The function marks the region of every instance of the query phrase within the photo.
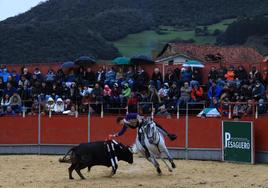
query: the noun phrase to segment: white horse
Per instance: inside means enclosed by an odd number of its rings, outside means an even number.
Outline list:
[[[165,144],[165,141],[163,135],[161,134],[153,121],[145,121],[139,129],[137,134],[136,141],[132,149],[134,153],[141,153],[148,160],[153,164],[157,171],[159,175],[161,175],[161,171],[160,166],[156,159],[157,158],[161,158],[161,159],[167,167],[170,172],[172,172],[172,168],[176,168],[176,166]],[[167,157],[170,163],[171,163],[171,168],[163,158]]]

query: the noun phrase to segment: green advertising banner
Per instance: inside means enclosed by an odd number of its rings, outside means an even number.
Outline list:
[[[254,164],[255,160],[254,159],[254,145],[253,124],[252,122],[236,121],[222,121],[222,160],[224,161],[237,162],[241,162],[250,163]]]

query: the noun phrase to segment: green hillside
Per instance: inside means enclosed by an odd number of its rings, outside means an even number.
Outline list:
[[[74,59],[81,55],[92,55],[100,59],[112,59],[121,54],[128,55],[144,53],[148,54],[151,49],[157,49],[165,43],[171,40],[179,40],[192,39],[196,42],[201,43],[215,43],[215,36],[195,36],[194,30],[199,26],[210,25],[208,31],[214,27],[224,31],[225,24],[220,22],[225,19],[240,17],[245,15],[249,17],[268,14],[268,0],[204,0],[200,1],[192,0],[97,0],[50,0],[36,6],[26,13],[17,16],[0,22],[0,63],[33,63],[70,60]]]
[[[192,40],[196,43],[201,44],[212,44],[216,43],[217,36],[196,36],[194,29],[177,29],[173,27],[162,26],[160,30],[161,34],[153,30],[144,31],[136,34],[130,34],[126,37],[115,42],[114,44],[122,55],[131,57],[132,56],[140,54],[151,55],[152,50],[160,50],[167,42],[175,40]],[[234,19],[225,19],[220,22],[213,24],[207,26],[209,33],[213,33],[217,29],[224,32],[228,26],[236,20]]]

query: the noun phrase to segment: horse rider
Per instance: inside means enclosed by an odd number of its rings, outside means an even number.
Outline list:
[[[117,122],[118,124],[123,126],[121,130],[115,134],[111,135],[108,136],[111,138],[121,136],[125,133],[128,128],[134,129],[138,128],[138,129],[150,122],[152,122],[151,120],[147,118],[147,119],[137,113],[129,113],[125,116],[127,117],[119,117],[117,118]],[[171,134],[167,131],[160,125],[154,122],[159,132],[165,136],[166,136],[172,141],[176,139],[177,137],[176,135],[172,134]],[[150,157],[149,152],[146,146],[145,145],[143,136],[138,130],[138,138],[142,146],[144,147],[145,151],[146,157]]]

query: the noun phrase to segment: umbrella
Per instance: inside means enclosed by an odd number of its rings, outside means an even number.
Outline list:
[[[95,63],[96,63],[96,59],[94,57],[90,56],[83,56],[79,57],[79,58],[75,60],[75,64],[81,66],[86,66],[91,65]]]
[[[221,115],[217,109],[215,108],[205,108],[196,116],[199,117],[203,117],[201,116],[206,117],[220,117]]]
[[[129,65],[130,63],[130,59],[126,57],[118,57],[116,58],[112,61],[112,62],[116,64],[117,65]]]
[[[204,68],[204,66],[201,62],[194,60],[191,60],[187,61],[181,66],[185,67],[189,67],[200,68]]]
[[[138,55],[140,56],[135,56],[131,58],[131,63],[135,64],[142,63],[146,63],[151,64],[155,62],[149,57],[145,55]]]
[[[72,61],[66,61],[68,62],[64,62],[61,66],[62,69],[67,69],[74,68],[76,66],[74,62]]]

